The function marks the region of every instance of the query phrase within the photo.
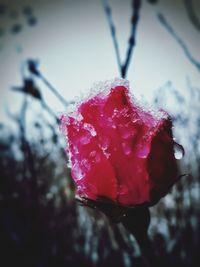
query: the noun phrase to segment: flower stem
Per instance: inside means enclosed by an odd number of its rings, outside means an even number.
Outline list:
[[[123,220],[122,223],[127,230],[132,234],[133,234],[137,241],[143,255],[144,265],[146,267],[156,267],[157,265],[153,249],[151,245],[151,242],[148,236],[148,229],[150,222],[150,213],[148,207],[140,207],[129,211],[126,216]]]

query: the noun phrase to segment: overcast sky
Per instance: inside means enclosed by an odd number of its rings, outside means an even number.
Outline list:
[[[58,0],[10,1],[6,0],[7,14],[0,14],[0,79],[1,83],[0,112],[0,119],[4,120],[5,116],[3,112],[5,105],[9,105],[11,110],[18,110],[20,96],[10,90],[11,85],[21,85],[20,66],[21,62],[28,58],[35,58],[40,60],[40,69],[47,78],[60,92],[67,99],[71,99],[90,88],[94,81],[110,79],[119,76],[113,45],[105,16],[100,0]],[[154,90],[171,80],[176,88],[181,91],[186,87],[186,76],[190,77],[193,84],[200,87],[200,73],[188,60],[180,47],[159,22],[157,18],[158,12],[162,13],[185,42],[194,57],[200,61],[200,32],[195,29],[189,20],[182,0],[160,0],[156,6],[143,1],[142,9],[136,37],[137,43],[127,77],[130,81],[133,94],[143,94],[149,101]],[[125,54],[130,27],[131,7],[131,1],[109,0],[113,13],[113,18],[116,26],[120,49],[121,57],[125,59]],[[23,15],[22,9],[28,5],[34,8],[32,16],[37,18],[37,23],[34,27],[27,24],[27,17]],[[42,88],[48,102],[57,113],[64,109],[53,96]],[[22,31],[16,34],[11,34],[11,30],[14,24],[22,24]],[[200,17],[200,1],[194,1],[196,14]]]

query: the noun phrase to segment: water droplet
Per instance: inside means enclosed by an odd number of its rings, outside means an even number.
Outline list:
[[[179,144],[175,142],[174,143],[174,155],[177,160],[183,159],[181,158],[184,156],[185,152],[183,146],[182,146]]]

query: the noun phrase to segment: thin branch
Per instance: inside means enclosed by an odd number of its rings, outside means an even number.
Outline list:
[[[65,99],[51,83],[47,80],[39,70],[37,64],[38,66],[38,62],[34,61],[36,60],[29,59],[27,62],[28,66],[28,71],[29,69],[30,73],[41,79],[41,80],[47,87],[58,99],[64,106],[65,107],[69,104]]]
[[[41,103],[41,105],[43,109],[47,111],[48,114],[49,112],[49,116],[50,114],[53,118],[54,116],[54,120],[55,119],[57,123],[59,123],[59,119],[56,115],[46,103],[42,98]]]
[[[64,98],[55,88],[41,73],[40,71],[38,76],[50,90],[59,100],[65,107],[69,104],[68,103]]]
[[[128,47],[126,55],[126,59],[124,64],[122,66],[122,77],[125,78],[127,73],[127,70],[129,66],[132,55],[133,49],[135,46],[135,39],[136,31],[139,19],[140,10],[141,6],[141,0],[133,0],[132,3],[132,10],[131,27],[131,33],[129,38]]]
[[[21,92],[27,95],[32,97],[41,103],[42,108],[48,112],[54,119],[55,117],[55,119],[58,124],[59,120],[58,117],[56,115],[52,110],[46,103],[41,93],[39,88],[36,87],[34,81],[32,79],[28,78],[27,77],[24,81],[24,82],[23,86],[19,87],[14,87],[12,88],[14,91]],[[19,114],[22,114],[22,110],[21,113]],[[22,107],[23,109],[23,106]]]
[[[131,27],[131,31],[128,43],[128,46],[124,63],[122,64],[120,56],[119,47],[116,33],[116,29],[112,18],[112,12],[107,0],[101,0],[103,5],[103,6],[106,16],[108,22],[115,51],[117,62],[121,77],[124,78],[126,77],[128,68],[130,63],[133,51],[133,49],[135,46],[135,39],[136,31],[139,19],[140,10],[141,6],[141,0],[132,0],[132,10]]]
[[[174,30],[172,27],[162,14],[158,14],[158,18],[160,22],[166,29],[176,41],[179,44],[183,51],[185,55],[192,64],[196,67],[199,72],[200,70],[200,62],[197,61],[191,54],[188,48],[184,42],[178,35]]]
[[[200,31],[200,21],[196,14],[195,13],[193,4],[192,0],[184,0],[184,4],[186,9],[187,14],[189,18],[189,19],[195,28],[199,31]]]
[[[120,56],[119,47],[117,39],[115,26],[112,17],[112,12],[110,7],[107,1],[108,0],[103,0],[101,1],[104,9],[109,26],[113,43],[116,57],[117,63],[119,70],[120,74],[122,75],[121,65],[121,61]]]

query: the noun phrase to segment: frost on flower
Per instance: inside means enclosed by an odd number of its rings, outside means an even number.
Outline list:
[[[177,172],[176,161],[174,155],[172,131],[172,123],[168,114],[161,110],[158,111],[147,109],[139,105],[134,98],[130,95],[128,81],[121,79],[97,84],[89,96],[77,103],[71,111],[61,117],[61,128],[67,140],[68,145],[67,152],[69,156],[71,164],[71,175],[77,186],[77,195],[95,200],[99,197],[105,197],[123,205],[153,204],[166,194],[177,179]]]

